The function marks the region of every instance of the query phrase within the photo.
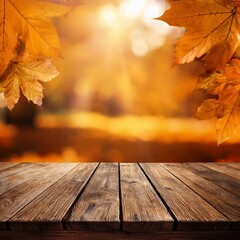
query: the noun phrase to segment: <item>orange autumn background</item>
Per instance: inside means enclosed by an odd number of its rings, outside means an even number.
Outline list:
[[[198,121],[192,117],[205,96],[203,91],[194,91],[198,75],[204,71],[201,61],[177,66],[173,64],[174,53],[173,44],[180,35],[184,32],[183,28],[172,27],[162,21],[154,19],[162,15],[169,6],[167,2],[159,0],[103,0],[95,1],[91,0],[82,3],[72,9],[66,16],[52,19],[53,23],[57,30],[61,42],[62,58],[53,61],[60,74],[49,83],[43,83],[44,89],[43,105],[39,107],[28,103],[23,96],[12,111],[2,108],[0,114],[1,118],[0,133],[0,161],[113,161],[128,162],[174,162],[197,161],[240,161],[240,139],[239,132],[227,142],[217,145],[214,121]]]

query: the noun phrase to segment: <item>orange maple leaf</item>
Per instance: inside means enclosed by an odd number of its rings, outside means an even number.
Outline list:
[[[20,89],[21,89],[25,97],[30,101],[38,105],[42,104],[43,93],[42,92],[43,88],[39,81],[46,82],[51,80],[58,75],[56,68],[51,64],[51,60],[47,59],[39,60],[32,59],[31,55],[25,54],[17,59],[17,60],[10,65],[1,78],[0,85],[0,93],[4,93],[4,97],[7,107],[11,110],[18,101],[20,97]]]
[[[198,88],[205,89],[209,94],[215,95],[215,99],[209,99],[205,100],[201,106],[199,107],[196,115],[197,119],[202,120],[212,118],[217,118],[217,123],[216,127],[218,139],[219,144],[228,139],[235,134],[240,125],[240,59],[232,59],[225,67],[223,73],[216,73],[208,75],[205,74],[200,76],[197,85]]]
[[[64,14],[70,9],[63,5],[40,0],[0,0],[0,76],[5,71],[9,62],[17,55],[16,48],[19,37],[23,41],[29,53],[36,56],[54,57],[60,55],[60,46],[58,36],[56,30],[48,18],[49,17],[56,17]]]
[[[165,21],[170,25],[182,27],[186,27],[186,33],[176,42],[175,49],[175,62],[179,64],[187,63],[193,61],[197,58],[202,58],[206,65],[206,70],[210,72],[223,69],[225,65],[231,58],[239,45],[240,26],[239,1],[227,0],[216,0],[212,1],[206,0],[170,0],[171,8],[161,17],[157,19]]]

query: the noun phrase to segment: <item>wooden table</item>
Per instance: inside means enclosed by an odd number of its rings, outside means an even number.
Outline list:
[[[158,239],[162,240],[199,239],[240,239],[240,163],[186,163],[182,164],[174,163],[120,163],[0,163],[0,239],[95,239]]]

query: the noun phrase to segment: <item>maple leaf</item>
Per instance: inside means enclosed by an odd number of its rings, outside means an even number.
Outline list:
[[[4,92],[4,96],[7,106],[11,110],[18,101],[20,97],[20,89],[21,89],[26,98],[36,104],[41,105],[42,103],[43,94],[42,92],[43,88],[39,81],[46,82],[50,81],[50,80],[58,75],[56,68],[51,64],[51,60],[47,59],[41,60],[33,60],[28,57],[28,59],[23,58],[22,61],[12,63],[0,80],[0,92]]]
[[[216,96],[216,99],[206,99],[203,103],[198,109],[196,116],[197,119],[202,120],[212,118],[216,118],[217,120],[216,126],[218,141],[219,144],[229,139],[233,135],[234,135],[239,127],[240,123],[240,59],[232,59],[225,67],[223,73],[216,73],[207,75],[205,74],[200,76],[198,81],[197,87],[204,89],[209,93]]]
[[[209,93],[213,95],[217,95],[219,94],[222,96],[227,94],[225,93],[230,93],[230,92],[234,93],[235,91],[239,91],[240,85],[240,60],[236,58],[233,58],[225,67],[223,72],[216,72],[212,74],[207,74],[205,73],[199,76],[198,81],[196,87],[196,89],[204,89]]]
[[[70,9],[63,5],[40,0],[0,0],[0,74],[3,74],[7,67],[11,59],[12,59],[18,54],[15,50],[19,36],[24,43],[29,53],[30,53],[36,56],[42,55],[40,56],[52,57],[60,55],[60,45],[56,30],[48,18],[49,17],[57,17],[65,14]]]
[[[3,93],[0,93],[0,107],[2,108],[6,106],[5,102],[4,95]],[[1,92],[1,88],[0,90]]]
[[[217,109],[221,107],[221,104],[215,99],[206,99],[198,109],[196,114],[196,118],[200,120],[204,120],[209,119],[217,117],[216,116]]]
[[[73,6],[74,5],[79,4],[83,1],[79,0],[46,0],[49,2],[64,4]]]
[[[227,102],[223,102],[216,99],[209,99],[205,100],[201,106],[198,109],[196,116],[197,119],[202,120],[213,118],[217,118],[216,125],[216,129],[217,133],[218,143],[219,144],[227,140],[236,133],[240,125],[240,96],[239,92],[238,92],[230,96]]]
[[[232,97],[228,99],[227,103],[222,105],[222,109],[221,112],[216,112],[217,116],[219,113],[221,117],[217,117],[216,129],[217,133],[218,141],[219,144],[227,140],[236,133],[240,125],[240,96],[238,91],[237,93],[230,96]]]
[[[186,33],[176,42],[175,51],[175,62],[179,64],[187,63],[193,61],[197,58],[202,58],[206,64],[206,70],[212,72],[223,69],[225,65],[231,58],[239,45],[240,24],[239,23],[239,1],[223,0],[216,0],[212,1],[206,0],[169,0],[171,7],[162,17],[158,18],[160,20],[166,21],[168,24],[181,27],[186,27]]]

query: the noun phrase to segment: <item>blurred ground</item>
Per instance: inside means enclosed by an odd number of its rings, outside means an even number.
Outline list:
[[[79,161],[99,161],[103,162],[107,161],[132,162],[185,162],[189,161],[193,162],[200,161],[240,161],[240,140],[237,136],[229,142],[218,146],[215,137],[213,122],[200,122],[191,118],[179,119],[149,116],[138,116],[108,117],[94,113],[71,113],[67,114],[48,114],[40,115],[36,120],[36,127],[16,127],[8,125],[0,125],[0,161],[62,161],[66,162]]]

